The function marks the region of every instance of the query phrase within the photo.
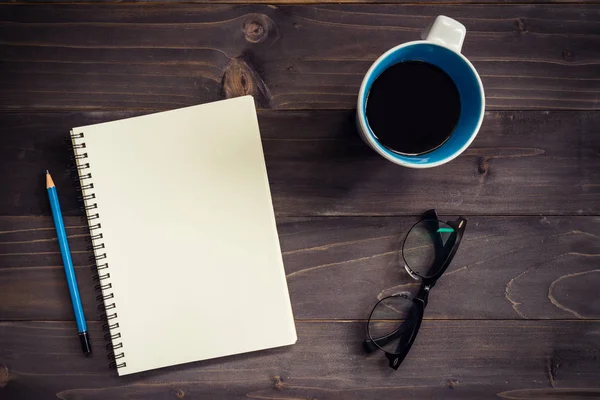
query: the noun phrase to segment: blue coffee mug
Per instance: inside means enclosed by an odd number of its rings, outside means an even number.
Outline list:
[[[465,27],[457,21],[444,16],[438,16],[430,27],[424,34],[424,40],[415,41],[402,44],[391,49],[378,58],[369,69],[362,82],[357,103],[357,124],[360,135],[371,148],[388,160],[400,165],[413,168],[429,168],[449,162],[460,154],[472,143],[481,126],[485,109],[485,99],[483,87],[479,75],[469,60],[460,53],[466,33]],[[461,113],[457,124],[449,139],[436,149],[420,155],[406,155],[395,152],[382,145],[370,127],[366,115],[366,104],[372,84],[383,71],[395,64],[407,61],[422,61],[435,65],[447,73],[454,82],[459,92],[461,105]],[[410,132],[402,133],[400,128],[400,134],[411,134]],[[434,116],[435,110],[431,110]]]

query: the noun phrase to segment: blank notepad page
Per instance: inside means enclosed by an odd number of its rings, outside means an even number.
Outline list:
[[[182,109],[72,129],[72,134],[93,242],[108,315],[116,362],[120,375],[199,360],[293,344],[296,336],[253,99],[247,96]]]

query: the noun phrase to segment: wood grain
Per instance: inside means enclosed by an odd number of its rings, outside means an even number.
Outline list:
[[[469,219],[467,233],[452,265],[435,287],[425,317],[434,319],[600,319],[600,302],[596,293],[600,283],[600,241],[600,217],[474,217]],[[398,292],[417,290],[416,284],[404,271],[399,252],[402,239],[416,218],[291,218],[279,219],[278,227],[295,318],[303,320],[330,319],[365,319],[378,298]],[[51,217],[1,217],[0,222],[0,320],[71,320],[73,316]],[[96,308],[93,274],[88,268],[91,252],[87,251],[86,230],[77,218],[68,218],[66,223],[84,306],[89,320],[99,320],[100,313]]]
[[[0,110],[77,110],[168,109],[220,99],[228,95],[245,93],[260,94],[260,107],[275,109],[353,109],[361,79],[373,61],[386,50],[400,43],[419,39],[420,34],[436,15],[445,14],[456,18],[465,24],[469,32],[463,50],[482,76],[489,109],[598,109],[600,85],[597,72],[600,59],[600,5],[547,5],[540,7],[529,5],[356,5],[316,6],[119,4],[83,5],[0,5]]]
[[[435,208],[446,214],[481,215],[597,215],[600,211],[600,138],[600,112],[487,112],[479,135],[469,149],[460,157],[443,167],[424,170],[405,169],[387,162],[365,146],[356,133],[353,111],[266,112],[259,112],[259,121],[276,215],[282,216],[395,215],[419,215],[424,209]],[[65,140],[71,128],[136,115],[129,112],[87,112],[83,113],[32,113],[0,114],[0,169],[11,173],[0,175],[0,186],[5,190],[0,199],[0,215],[48,215],[49,211],[43,182],[45,169],[51,171],[60,194],[62,210],[69,215],[82,215],[77,202],[78,195],[69,170],[71,153]]]
[[[382,354],[365,355],[360,345],[364,334],[364,322],[297,322],[299,341],[294,346],[201,362],[119,378],[107,368],[102,348],[102,333],[98,323],[90,323],[90,334],[96,351],[90,359],[81,354],[73,323],[53,322],[0,322],[0,396],[5,400],[32,398],[57,398],[65,400],[118,399],[212,398],[291,399],[307,398],[332,399],[338,398],[353,399],[388,398],[419,399],[431,397],[449,399],[489,399],[496,398],[517,399],[598,397],[600,322],[596,321],[426,321],[408,357],[398,371],[389,370]]]

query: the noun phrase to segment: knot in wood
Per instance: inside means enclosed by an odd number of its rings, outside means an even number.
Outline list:
[[[454,389],[458,386],[459,382],[457,379],[452,378],[447,380],[447,384],[450,389]]]
[[[0,388],[1,388],[5,387],[8,383],[10,379],[9,374],[9,370],[7,366],[6,365],[0,364]]]
[[[574,57],[574,53],[573,52],[569,50],[564,50],[562,56],[563,54],[563,59],[566,61],[573,61]]]
[[[523,18],[517,18],[516,23],[517,28],[519,33],[524,33],[528,31],[527,25],[526,24],[526,20]]]
[[[272,380],[273,382],[273,387],[278,390],[282,390],[283,386],[282,378],[279,376],[274,376]]]
[[[488,173],[489,167],[489,160],[487,157],[483,157],[479,159],[478,166],[478,174],[482,175],[486,175]]]
[[[256,80],[256,74],[250,66],[242,59],[234,58],[230,62],[225,71],[223,79],[223,87],[226,97],[229,98],[237,97],[247,95],[254,95],[258,94],[258,88]]]
[[[247,62],[244,55],[231,59],[225,70],[222,81],[223,91],[226,98],[231,98],[248,95],[252,95],[260,106],[267,106],[270,97],[268,90],[263,81],[250,62]]]
[[[253,43],[264,43],[269,37],[269,43],[278,40],[279,36],[276,24],[268,16],[264,14],[253,13],[246,15],[242,29],[246,41]]]
[[[244,23],[243,29],[245,38],[248,42],[253,43],[259,43],[265,39],[266,35],[266,30],[263,24],[260,21],[250,20]]]

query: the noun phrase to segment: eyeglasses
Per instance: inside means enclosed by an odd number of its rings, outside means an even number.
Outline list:
[[[364,342],[365,350],[370,353],[378,349],[384,351],[390,367],[397,370],[408,353],[414,342],[422,321],[430,290],[445,271],[452,260],[458,248],[466,227],[467,220],[461,217],[454,221],[443,222],[438,219],[436,210],[430,210],[423,214],[422,219],[410,229],[403,243],[402,254],[407,272],[413,279],[421,281],[420,289],[412,299],[409,293],[397,293],[382,299],[375,305],[369,317],[367,328],[367,338]]]

